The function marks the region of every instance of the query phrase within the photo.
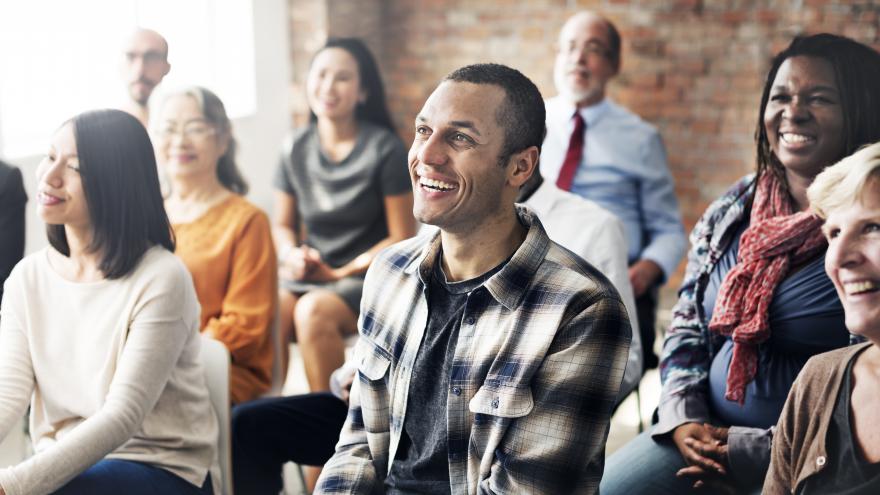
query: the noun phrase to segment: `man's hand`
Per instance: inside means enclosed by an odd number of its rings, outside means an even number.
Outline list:
[[[663,273],[662,269],[656,262],[646,259],[640,259],[629,267],[629,276],[633,289],[635,298],[640,297],[652,286],[660,279]]]
[[[673,433],[673,440],[689,466],[678,471],[675,476],[691,478],[695,480],[694,488],[707,488],[715,492],[724,493],[735,492],[728,476],[728,429],[717,427],[707,424],[688,423],[678,427]]]
[[[351,389],[356,375],[357,375],[357,368],[352,368],[350,373],[340,378],[341,395],[341,399],[348,405],[349,404],[350,396]]]

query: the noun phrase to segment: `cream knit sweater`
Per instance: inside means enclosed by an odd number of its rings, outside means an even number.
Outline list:
[[[161,467],[200,487],[216,459],[217,424],[209,399],[199,358],[199,307],[189,273],[173,253],[156,246],[146,253],[132,273],[122,279],[77,284],[61,277],[48,263],[48,248],[27,257],[18,264],[6,282],[0,317],[0,436],[5,436],[31,401],[30,430],[36,454],[18,465],[0,470],[0,484],[9,495],[50,493],[105,457],[137,461]],[[215,487],[220,474],[214,469]]]

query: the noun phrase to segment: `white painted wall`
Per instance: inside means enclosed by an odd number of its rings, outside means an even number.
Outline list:
[[[255,0],[253,4],[254,35],[257,106],[256,114],[233,121],[235,135],[239,143],[238,163],[251,187],[248,198],[258,206],[269,212],[271,207],[272,191],[271,178],[278,161],[282,141],[290,126],[288,97],[290,76],[290,61],[287,0]],[[47,245],[44,225],[36,214],[35,198],[36,184],[35,170],[41,158],[37,156],[21,157],[4,157],[4,160],[21,168],[25,179],[25,187],[29,197],[26,222],[26,253],[31,253]]]

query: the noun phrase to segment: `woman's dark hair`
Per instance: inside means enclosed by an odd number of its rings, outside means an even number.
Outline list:
[[[120,110],[97,110],[80,114],[63,125],[73,125],[82,184],[92,229],[92,238],[88,250],[93,253],[100,253],[99,269],[107,279],[119,279],[131,273],[145,252],[156,244],[174,252],[175,244],[170,224],[164,208],[153,148],[146,130],[136,118]],[[60,253],[69,256],[70,251],[63,225],[47,225],[47,232],[50,244]]]
[[[338,48],[347,51],[355,60],[357,64],[360,83],[360,87],[366,94],[366,101],[358,104],[355,110],[356,120],[369,122],[394,132],[396,131],[387,106],[384,88],[376,61],[365,44],[359,38],[330,38],[322,48],[316,52],[315,56],[325,50],[331,48]],[[310,117],[313,123],[318,119],[312,111]]]
[[[780,67],[787,59],[797,56],[820,58],[832,66],[840,97],[844,125],[843,130],[844,150],[838,159],[850,155],[861,146],[880,140],[880,69],[880,53],[870,47],[845,37],[826,33],[796,37],[787,48],[774,57],[763,89],[756,133],[757,149],[757,169],[758,175],[768,172],[775,174],[781,180],[786,181],[783,166],[771,150],[763,118],[773,83]]]
[[[247,194],[249,187],[237,166],[235,159],[237,144],[232,131],[232,125],[225,110],[225,106],[217,95],[204,87],[192,86],[170,91],[163,94],[162,106],[170,98],[176,96],[187,96],[194,99],[202,112],[206,122],[215,128],[217,140],[224,136],[227,140],[227,148],[224,154],[218,160],[216,173],[218,179],[224,187],[234,193],[241,195]]]

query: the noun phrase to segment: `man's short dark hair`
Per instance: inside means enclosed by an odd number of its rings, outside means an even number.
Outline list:
[[[486,63],[469,65],[458,69],[447,75],[442,81],[463,82],[478,84],[489,84],[501,87],[505,93],[505,100],[495,113],[496,121],[504,130],[504,144],[499,155],[499,162],[503,167],[513,154],[534,146],[540,150],[545,134],[545,109],[543,99],[540,92],[533,82],[517,70],[500,64]]]

